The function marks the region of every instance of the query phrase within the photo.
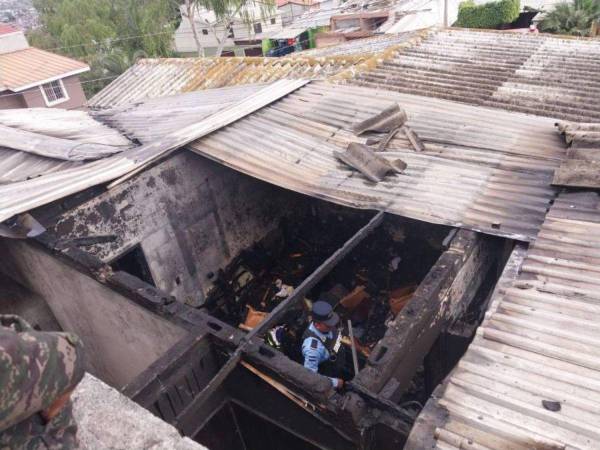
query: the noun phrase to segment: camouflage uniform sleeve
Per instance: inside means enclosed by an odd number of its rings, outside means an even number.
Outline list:
[[[4,430],[32,415],[46,409],[61,395],[76,386],[83,376],[83,345],[75,335],[68,333],[38,332],[34,330],[22,319],[16,316],[0,316],[0,430]]]

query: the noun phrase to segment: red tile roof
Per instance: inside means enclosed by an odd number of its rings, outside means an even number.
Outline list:
[[[38,85],[48,81],[83,72],[89,71],[89,66],[82,62],[36,48],[31,47],[26,49],[4,54],[0,54],[0,90],[20,91],[32,86]]]
[[[12,25],[13,24],[0,23],[0,35],[2,35],[14,33],[20,31],[16,26]]]

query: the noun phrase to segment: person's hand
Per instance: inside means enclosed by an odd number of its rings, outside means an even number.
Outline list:
[[[60,413],[70,399],[71,394],[73,390],[69,390],[54,400],[54,402],[45,410],[41,412],[42,417],[47,421],[50,421]]]
[[[344,382],[345,383],[343,379],[338,379],[336,389],[338,390],[342,390],[344,386]]]

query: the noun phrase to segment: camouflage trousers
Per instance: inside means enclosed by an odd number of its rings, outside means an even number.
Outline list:
[[[80,448],[76,435],[77,431],[77,426],[72,415],[72,406],[70,401],[55,418],[46,423],[40,414],[36,414],[7,429],[0,433],[0,449],[21,450],[19,449],[32,450],[68,450]]]

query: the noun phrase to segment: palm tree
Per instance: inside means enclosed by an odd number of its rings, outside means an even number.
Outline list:
[[[541,30],[553,33],[566,34],[582,36],[586,36],[590,34],[592,23],[600,19],[600,0],[575,0],[572,2],[565,2],[556,4],[552,10],[546,14],[540,25]]]

